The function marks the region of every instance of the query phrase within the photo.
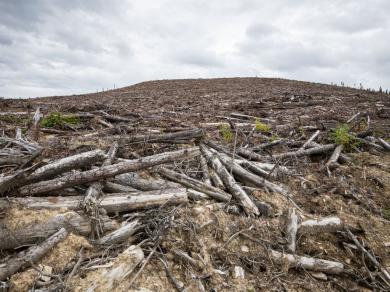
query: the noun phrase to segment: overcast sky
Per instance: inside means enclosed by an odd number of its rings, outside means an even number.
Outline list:
[[[92,0],[0,0],[0,96],[11,97],[27,97],[92,92],[106,88],[126,86],[142,81],[158,79],[256,76],[263,77],[277,77],[331,83],[362,84],[366,87],[377,88],[390,88],[390,0],[300,0],[296,1],[278,0],[267,1],[253,0]]]

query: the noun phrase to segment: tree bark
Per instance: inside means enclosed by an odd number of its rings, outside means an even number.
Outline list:
[[[128,186],[123,186],[123,185],[111,182],[105,182],[103,189],[104,192],[113,193],[128,193],[139,192],[136,189]]]
[[[0,280],[4,280],[20,270],[31,266],[31,263],[35,263],[40,260],[40,259],[60,242],[64,240],[68,236],[68,232],[65,228],[61,228],[60,230],[51,236],[43,242],[35,246],[31,247],[25,251],[20,252],[16,255],[7,260],[5,264],[0,266]]]
[[[176,182],[188,188],[191,188],[219,201],[228,202],[231,200],[231,195],[222,191],[222,190],[206,184],[197,180],[166,168],[161,167],[158,171],[160,174],[168,179]]]
[[[105,209],[108,213],[112,213],[136,210],[160,206],[165,204],[172,205],[176,205],[188,202],[187,194],[185,189],[169,189],[157,191],[145,192],[126,194],[121,193],[117,194],[110,194],[103,198],[98,207]],[[6,209],[13,205],[17,205],[21,207],[36,209],[57,209],[66,208],[70,210],[78,210],[80,206],[80,202],[84,199],[84,196],[71,196],[67,197],[37,197],[15,198],[0,199],[0,210]]]
[[[199,158],[200,158],[200,162],[203,178],[205,184],[210,185],[211,185],[211,181],[208,167],[207,162],[203,155],[200,155]]]
[[[152,178],[146,179],[147,178],[143,178],[137,173],[133,172],[131,173],[127,173],[116,176],[115,179],[117,182],[123,185],[129,186],[138,190],[143,191],[161,190],[171,188],[176,188],[180,185],[165,180]]]
[[[201,144],[200,147],[202,153],[215,171],[219,176],[222,180],[227,188],[231,193],[241,204],[244,210],[247,215],[259,215],[260,213],[257,207],[242,188],[237,184],[232,175],[230,175],[226,168],[223,165],[219,159],[214,155],[212,153],[205,145]]]
[[[25,186],[19,189],[19,196],[31,196],[50,192],[81,184],[87,183],[111,177],[128,172],[136,171],[142,169],[173,161],[178,159],[191,158],[199,155],[199,149],[196,147],[176,151],[159,154],[129,161],[102,167],[98,169],[89,170],[89,171],[73,173],[54,179],[48,181],[44,181]]]
[[[59,214],[49,219],[47,222],[28,226],[24,228],[16,230],[10,230],[5,227],[0,227],[0,249],[11,249],[26,245],[34,244],[50,236],[62,228],[66,228],[68,232],[73,232],[85,236],[89,236],[91,232],[91,227],[88,218],[83,217],[73,211]],[[118,224],[114,221],[110,220],[107,216],[101,218],[100,224],[104,232],[109,231],[118,227]]]

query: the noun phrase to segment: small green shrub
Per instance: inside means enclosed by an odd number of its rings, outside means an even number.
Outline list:
[[[360,141],[357,139],[355,135],[350,133],[348,125],[340,125],[331,131],[330,136],[331,140],[336,144],[339,145],[343,145],[346,150],[348,151],[356,148],[360,145]]]
[[[42,119],[40,123],[42,127],[50,128],[57,127],[62,127],[66,125],[67,124],[73,125],[77,125],[79,122],[79,118],[75,116],[65,116],[60,113],[56,112],[57,113],[52,113],[48,116]]]
[[[229,125],[226,125],[224,124],[219,127],[219,132],[222,138],[227,142],[232,142],[233,140],[233,133]]]
[[[274,134],[270,137],[269,141],[272,142],[273,142],[280,139],[280,137],[278,135]]]
[[[271,126],[268,125],[261,122],[257,119],[255,121],[255,129],[257,132],[268,133],[271,131]]]
[[[386,220],[390,220],[390,208],[386,208],[388,209],[384,209],[383,212],[383,216]]]

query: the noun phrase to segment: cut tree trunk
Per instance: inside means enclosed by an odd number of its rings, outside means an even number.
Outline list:
[[[241,204],[244,210],[247,215],[260,215],[260,211],[244,190],[240,187],[221,162],[205,145],[201,144],[200,147],[202,153],[205,157],[211,166],[223,181],[226,187],[231,193]]]
[[[299,229],[298,231],[300,235],[303,234],[316,234],[328,232],[334,232],[343,230],[344,226],[344,225],[340,218],[338,217],[330,217],[326,218],[323,218],[315,220],[308,220],[304,221],[300,224]]]
[[[20,270],[28,267],[40,260],[42,258],[60,242],[64,240],[68,236],[68,232],[65,228],[61,228],[60,230],[51,236],[43,242],[35,246],[31,247],[25,251],[20,252],[15,256],[10,258],[2,265],[0,265],[0,281],[5,279],[14,274]]]
[[[138,220],[136,220],[127,224],[108,234],[95,241],[94,244],[103,245],[107,245],[118,244],[127,241],[134,233],[138,231],[141,225],[140,224]]]
[[[270,254],[271,258],[282,263],[283,264],[287,262],[289,265],[298,268],[302,268],[306,270],[316,271],[321,272],[332,274],[338,274],[344,272],[344,265],[339,262],[313,258],[309,257],[293,255],[294,254],[285,254],[274,250],[270,250]]]
[[[219,201],[228,202],[231,200],[231,194],[226,193],[219,189],[192,178],[185,175],[166,168],[161,167],[157,170],[160,174],[168,179],[176,182],[188,188],[191,188]]]
[[[176,205],[188,202],[187,194],[185,189],[168,189],[156,191],[126,194],[121,193],[117,194],[110,194],[103,198],[99,204],[99,208],[105,209],[108,213],[112,213],[136,210],[160,206],[165,204],[170,205]],[[78,210],[80,206],[80,202],[84,199],[84,196],[71,196],[67,197],[36,197],[14,198],[0,199],[0,210],[6,209],[13,205],[34,209],[57,209],[66,208],[70,210]]]
[[[46,223],[34,224],[21,229],[14,230],[10,230],[5,227],[0,227],[0,249],[11,249],[27,245],[35,244],[57,232],[59,229],[64,228],[71,232],[85,236],[89,236],[91,233],[91,228],[89,219],[81,216],[75,212],[71,211],[63,214],[59,214],[49,219]],[[110,220],[107,216],[102,216],[99,221],[104,232],[113,230],[119,226],[115,221]]]
[[[88,183],[122,174],[124,173],[131,172],[165,163],[177,160],[179,159],[192,158],[200,154],[198,147],[197,147],[159,154],[116,164],[105,166],[98,169],[88,170],[90,171],[72,173],[52,180],[40,182],[25,186],[19,189],[19,196],[31,196],[51,192],[57,190],[61,190],[65,188],[86,183]]]

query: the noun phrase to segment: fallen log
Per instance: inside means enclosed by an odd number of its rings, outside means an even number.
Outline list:
[[[377,138],[378,142],[386,151],[390,151],[390,144],[383,139],[381,138]]]
[[[75,212],[65,212],[67,213],[57,215],[49,219],[47,222],[38,224],[31,225],[21,229],[13,230],[12,231],[4,227],[0,227],[0,249],[11,249],[40,242],[43,238],[44,240],[62,228],[66,228],[68,232],[72,232],[84,236],[89,236],[91,232],[91,226],[88,218],[83,217]],[[107,216],[102,216],[100,219],[100,226],[104,232],[113,230],[119,226],[115,221],[110,220]]]
[[[132,187],[133,188],[141,191],[145,191],[160,190],[172,188],[177,188],[178,186],[177,184],[161,179],[152,178],[146,179],[147,178],[143,178],[138,174],[133,172],[131,173],[127,173],[116,176],[115,179],[118,183],[123,185]]]
[[[40,181],[46,179],[52,178],[62,173],[82,167],[88,167],[98,162],[102,161],[105,157],[104,151],[98,149],[74,155],[57,160],[37,169],[27,177],[25,181],[19,182],[19,186]]]
[[[90,171],[72,173],[52,180],[39,182],[25,186],[19,189],[19,196],[32,196],[66,188],[81,184],[88,183],[115,176],[124,173],[131,172],[165,163],[179,159],[192,158],[199,155],[199,149],[196,147],[192,148],[159,154],[142,158],[102,167],[98,169],[88,170]]]
[[[338,160],[342,151],[344,148],[344,146],[342,145],[337,145],[334,151],[328,161],[327,160],[326,166],[330,166],[336,164]]]
[[[336,146],[335,144],[325,144],[327,145],[322,145],[320,146],[307,149],[289,152],[271,155],[275,159],[283,159],[295,157],[309,156],[314,155],[325,153],[333,150]]]
[[[247,215],[260,215],[260,211],[244,190],[237,184],[233,177],[227,170],[221,162],[205,145],[201,144],[200,147],[202,153],[205,157],[211,166],[222,180],[227,188],[231,193],[241,204],[244,210]]]
[[[285,186],[279,185],[267,180],[264,178],[251,173],[242,167],[237,163],[235,161],[224,155],[211,150],[211,152],[218,156],[218,157],[223,164],[228,170],[232,170],[233,173],[241,180],[257,187],[265,187],[273,191],[281,194],[287,197],[292,197],[292,195]]]
[[[219,201],[228,202],[231,200],[231,195],[215,187],[209,185],[180,173],[171,170],[166,168],[161,167],[157,170],[160,174],[168,179],[178,183],[188,188],[190,188],[205,194],[212,198],[213,198]]]
[[[344,265],[339,262],[320,259],[302,256],[299,256],[291,254],[285,254],[274,250],[270,250],[270,255],[272,259],[278,261],[283,264],[287,262],[290,266],[307,270],[322,272],[332,274],[341,274],[344,270]]]
[[[199,158],[200,158],[200,162],[203,178],[205,184],[210,185],[211,185],[211,181],[208,167],[207,162],[203,155],[200,155]]]
[[[320,130],[318,130],[301,146],[303,147],[299,148],[299,150],[303,150],[307,148],[310,144],[311,143],[314,141],[319,134],[320,132]]]
[[[132,245],[123,252],[106,267],[99,269],[97,275],[95,272],[91,272],[91,278],[88,273],[87,275],[79,281],[80,290],[85,291],[122,291],[122,289],[116,289],[117,286],[121,284],[124,279],[130,275],[141,262],[144,258],[144,254],[142,250],[139,246]]]
[[[68,236],[68,232],[65,228],[61,228],[60,230],[51,236],[43,242],[35,246],[31,247],[25,251],[20,252],[16,255],[10,258],[2,265],[0,265],[0,280],[4,280],[10,276],[17,272],[21,269],[25,269],[38,261],[47,253],[60,242],[64,240]]]
[[[130,193],[137,192],[139,191],[134,188],[111,182],[105,182],[103,189],[104,192],[113,193]]]
[[[108,234],[95,241],[94,240],[94,244],[101,245],[109,245],[121,243],[127,241],[133,234],[139,230],[140,226],[138,219],[127,224]]]
[[[344,226],[344,225],[340,218],[338,217],[327,217],[329,218],[325,218],[309,220],[304,221],[300,224],[298,232],[300,235],[305,234],[315,234],[329,232],[334,232],[343,230]]]
[[[264,161],[266,158],[265,156],[261,155],[258,154],[248,149],[241,147],[237,149],[237,154],[246,158],[250,160],[260,161]]]
[[[298,217],[294,208],[289,208],[287,214],[287,218],[286,231],[285,231],[288,244],[287,245],[287,250],[290,252],[295,253],[296,249],[296,237],[298,229]]]
[[[226,190],[226,188],[221,179],[214,170],[210,170],[210,178],[212,182],[212,186],[213,185],[217,188],[221,190]]]
[[[100,182],[93,182],[88,188],[86,192],[85,198],[82,203],[81,207],[85,212],[91,216],[96,214],[93,213],[97,211],[98,205],[98,199],[99,199],[102,192],[103,184]],[[113,161],[115,158],[118,148],[118,143],[114,142],[110,148],[108,152],[107,157],[104,162],[103,161],[102,167],[111,165]]]
[[[99,204],[99,207],[104,209],[109,213],[123,212],[160,206],[165,204],[172,205],[176,205],[188,202],[187,194],[185,189],[169,189],[165,190],[126,194],[121,193],[117,194],[111,194],[104,197]],[[84,196],[71,196],[67,197],[31,197],[19,198],[11,197],[6,199],[2,198],[0,200],[0,210],[4,210],[14,205],[27,208],[36,209],[58,209],[65,208],[71,210],[78,210],[80,207],[80,203],[84,198]]]

